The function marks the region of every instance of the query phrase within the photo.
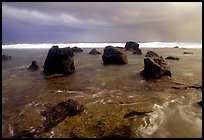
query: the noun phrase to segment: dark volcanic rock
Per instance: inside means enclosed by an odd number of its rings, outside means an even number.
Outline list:
[[[159,57],[159,55],[153,51],[147,51],[146,55],[144,56],[147,57]]]
[[[191,52],[184,52],[184,54],[194,54]]]
[[[162,77],[163,76],[168,75],[166,76],[171,76],[171,74],[169,66],[168,66],[166,61],[161,57],[147,57],[149,58],[145,58],[144,61],[144,70],[139,73],[146,78],[158,79]]]
[[[48,132],[52,129],[50,128],[52,128],[57,125],[62,121],[68,116],[75,116],[84,111],[85,107],[77,101],[70,99],[69,100],[58,103],[58,104],[51,107],[48,107],[47,110],[41,112],[41,115],[45,117],[45,119],[43,122],[42,126],[40,127],[35,128],[33,132],[32,130],[30,131],[24,130],[15,134],[13,137],[19,137],[17,138],[24,137],[32,137],[37,134],[37,135]]]
[[[72,50],[72,51],[76,53],[77,52],[82,52],[83,50],[83,49],[76,47],[74,47],[70,49]]]
[[[88,53],[92,55],[100,54],[102,53],[98,52],[95,48],[93,49]]]
[[[40,67],[36,64],[38,63],[34,60],[33,62],[32,60],[32,64],[27,68],[30,70],[36,70]]]
[[[131,41],[127,41],[129,42],[126,42],[125,49],[129,50],[133,49],[131,50],[135,50],[139,49],[139,44],[135,42]]]
[[[68,56],[73,57],[74,57],[74,54],[70,47],[64,47],[66,48],[61,48],[61,53],[64,54],[68,54]]]
[[[200,102],[197,103],[202,107],[202,99]]]
[[[135,50],[132,54],[142,55],[140,54],[142,54],[142,50],[140,49]]]
[[[61,49],[57,46],[53,46],[49,51],[46,59],[44,65],[44,74],[48,75],[57,74],[71,74],[75,72],[74,60],[72,58],[71,52],[69,53],[67,53],[68,49]]]
[[[179,58],[171,56],[169,56],[164,59],[176,60],[179,60]]]
[[[69,100],[61,102],[54,106],[49,108],[46,110],[42,112],[41,113],[42,116],[46,117],[46,119],[44,123],[43,122],[44,126],[44,130],[47,130],[51,128],[59,123],[63,120],[68,116],[75,116],[80,113],[86,108],[78,102],[74,100],[70,99]]]
[[[12,56],[4,55],[2,55],[2,60],[5,60],[3,61],[8,60],[12,60]]]
[[[176,48],[180,48],[177,46],[173,47]]]
[[[124,51],[123,53],[123,51],[116,48],[117,47],[110,46],[106,46],[104,50],[104,52],[102,56],[103,62],[105,64],[127,64],[128,62],[127,56],[126,56]]]

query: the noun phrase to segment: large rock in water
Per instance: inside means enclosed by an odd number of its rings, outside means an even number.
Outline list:
[[[27,68],[30,70],[36,70],[40,67],[36,64],[38,63],[34,60],[33,62],[32,60],[32,64]]]
[[[170,76],[171,78],[171,74],[170,69],[167,63],[162,57],[162,56],[158,57],[149,57],[144,59],[144,70],[139,73],[146,78],[154,79],[158,79],[164,76]]]
[[[148,50],[145,56],[146,57],[159,57],[159,55],[153,51],[150,51]]]
[[[131,41],[127,41],[129,42],[126,42],[125,49],[129,50],[133,49],[131,50],[135,50],[139,49],[139,44],[135,42]]]
[[[49,51],[46,59],[44,65],[44,74],[48,75],[57,74],[71,74],[75,72],[74,60],[72,58],[73,55],[70,55],[73,53],[68,53],[69,49],[61,49],[57,46],[53,46]]]
[[[123,53],[123,51],[116,48],[117,47],[110,46],[106,46],[104,50],[104,52],[102,56],[103,62],[105,64],[127,64],[128,62],[127,56],[126,56],[124,51]]]
[[[93,49],[88,53],[92,55],[100,54],[102,53],[98,52],[95,48]]]
[[[82,52],[83,50],[83,49],[76,47],[74,47],[70,49],[72,50],[72,51],[76,53],[77,52]]]

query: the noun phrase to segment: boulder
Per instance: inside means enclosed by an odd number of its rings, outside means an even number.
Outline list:
[[[116,48],[117,47],[110,46],[106,46],[104,50],[104,52],[102,56],[103,62],[105,64],[127,64],[128,62],[127,56],[126,56],[124,51],[121,50]]]
[[[30,70],[36,70],[40,67],[36,64],[38,63],[34,60],[33,62],[32,60],[32,64],[27,68]]]
[[[62,55],[63,54],[67,54],[69,55],[67,56],[74,57],[74,54],[71,48],[69,47],[64,47],[66,48],[61,48]]]
[[[191,52],[184,52],[184,54],[194,54]]]
[[[159,57],[159,55],[153,51],[150,51],[148,50],[145,56],[146,57]]]
[[[82,52],[83,50],[83,49],[76,47],[74,47],[70,49],[72,50],[72,51],[76,53],[77,52]]]
[[[133,54],[141,55],[142,54],[142,50],[140,49],[138,49],[134,51],[133,51],[132,55]]]
[[[167,63],[162,57],[162,56],[160,57],[149,57],[144,59],[144,70],[140,72],[141,75],[146,78],[157,79],[158,79],[164,76],[170,76],[171,78],[171,74],[170,69]]]
[[[2,55],[2,60],[6,61],[7,60],[12,60],[12,56],[4,55]]]
[[[173,47],[176,48],[180,48],[177,46]]]
[[[95,49],[93,49],[88,53],[92,55],[101,54],[101,53],[94,48]]]
[[[125,49],[130,50],[135,50],[139,49],[139,44],[135,42],[131,41],[127,41],[129,42],[126,42]]]
[[[175,60],[179,60],[179,58],[171,56],[169,56],[164,59]]]
[[[74,60],[72,58],[71,52],[69,53],[66,52],[70,49],[67,49],[65,52],[65,49],[61,49],[57,46],[54,46],[50,49],[49,49],[47,57],[44,64],[44,74],[48,75],[57,74],[71,74],[75,72]]]

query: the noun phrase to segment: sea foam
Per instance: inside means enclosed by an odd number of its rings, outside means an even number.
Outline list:
[[[125,47],[125,43],[54,43],[56,44],[51,43],[33,44],[27,44],[23,43],[25,44],[14,44],[2,45],[2,48],[5,49],[40,49],[42,48],[47,49],[51,48],[53,45],[57,45],[60,47],[58,48],[70,47],[74,47],[76,46],[82,48],[104,48],[109,45],[113,46],[124,47]],[[147,42],[143,43],[138,43],[140,44],[140,48],[172,48],[176,46],[178,46],[180,48],[202,48],[202,43],[192,43],[174,42]]]

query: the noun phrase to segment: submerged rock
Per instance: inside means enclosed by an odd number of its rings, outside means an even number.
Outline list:
[[[83,50],[83,49],[76,47],[74,47],[70,49],[72,50],[72,51],[76,53],[77,52],[82,52]]]
[[[139,73],[144,77],[149,78],[158,79],[164,76],[171,76],[171,74],[170,69],[166,61],[161,57],[149,57],[144,59],[144,70]]]
[[[101,54],[101,53],[94,48],[95,49],[93,49],[88,53],[92,55]]]
[[[142,50],[140,49],[135,50],[132,54],[142,55],[140,54],[142,54]]]
[[[51,107],[48,107],[47,110],[41,112],[41,115],[45,117],[45,119],[43,122],[42,126],[36,128],[30,131],[26,130],[24,130],[15,134],[13,137],[33,137],[34,135],[38,135],[44,133],[45,133],[51,130],[51,128],[52,128],[57,125],[62,121],[68,116],[75,116],[84,111],[85,107],[81,104],[75,100],[69,99],[69,100],[58,103],[58,104]]]
[[[184,54],[194,54],[191,52],[184,52]]]
[[[110,46],[106,46],[104,50],[104,52],[102,56],[103,62],[105,64],[127,64],[128,62],[127,56],[126,56],[124,51],[121,50],[116,48],[117,47]]]
[[[32,64],[27,68],[30,70],[36,70],[40,67],[36,64],[38,63],[34,60],[33,62],[32,60]]]
[[[2,55],[2,60],[6,61],[7,60],[12,60],[12,56],[4,55]]]
[[[145,56],[146,57],[159,57],[159,55],[153,51],[150,51],[148,50]]]
[[[171,56],[169,56],[164,59],[176,60],[179,60],[179,58]]]
[[[75,72],[74,60],[71,58],[73,57],[72,52],[69,52],[69,49],[61,49],[57,46],[53,46],[49,51],[46,59],[44,65],[44,74],[48,75],[57,74],[71,74]]]
[[[78,122],[79,124],[77,125],[76,123],[76,127],[72,128],[71,133],[70,131],[70,136],[76,138],[116,138],[129,138],[131,133],[131,125],[128,119],[122,118],[118,116],[112,115],[101,116],[95,115],[97,116],[92,116],[89,118],[85,120],[84,120],[86,125],[82,125],[81,126],[80,121]],[[80,127],[77,126],[79,126],[80,124]]]
[[[139,49],[139,44],[135,42],[131,41],[127,41],[129,42],[126,42],[125,49],[130,50],[135,50]]]

